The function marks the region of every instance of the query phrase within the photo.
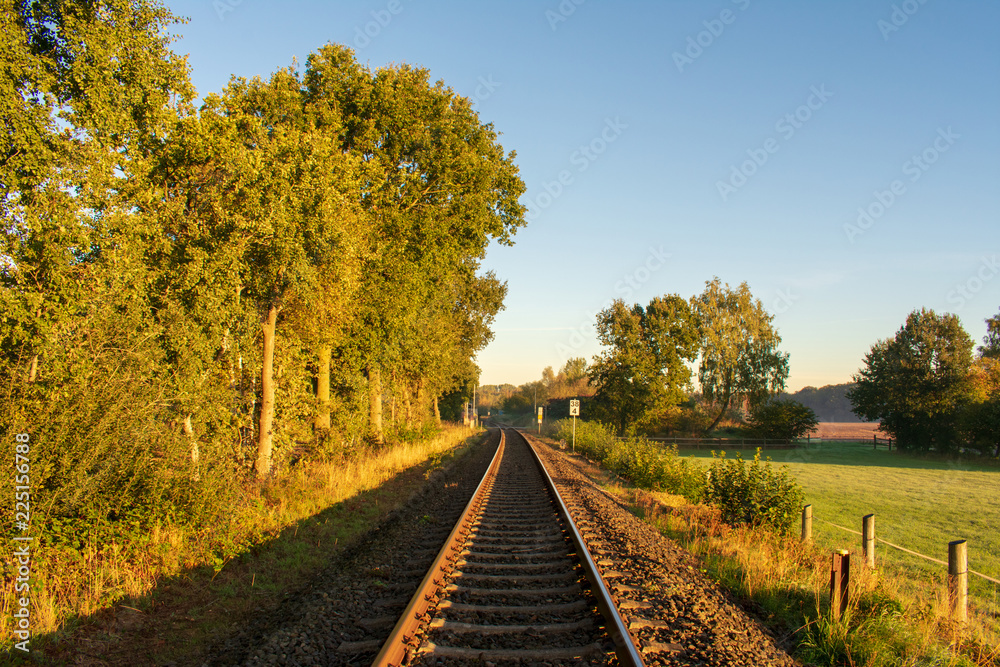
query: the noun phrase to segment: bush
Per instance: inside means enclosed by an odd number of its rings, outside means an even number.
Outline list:
[[[801,437],[814,428],[818,423],[816,415],[812,409],[797,401],[791,400],[774,400],[763,403],[754,409],[749,421],[749,425],[754,435],[763,438],[785,439],[790,440]]]
[[[601,463],[604,467],[629,480],[638,487],[664,491],[683,496],[691,502],[699,502],[704,484],[704,475],[698,465],[678,456],[676,446],[665,448],[644,438],[636,437],[620,440],[615,437],[612,429],[598,422],[588,422],[578,421],[576,427],[576,449]],[[552,431],[555,437],[571,442],[572,436],[572,420],[561,420],[555,423]]]
[[[603,462],[615,442],[615,435],[611,428],[604,426],[601,422],[577,420],[575,442],[576,450],[597,461]],[[555,422],[551,430],[553,437],[564,440],[569,444],[573,442],[573,419],[563,419]]]
[[[798,515],[804,499],[801,488],[789,475],[785,465],[779,471],[771,466],[769,458],[762,462],[759,447],[749,467],[738,453],[736,459],[725,459],[725,452],[713,453],[713,459],[704,491],[705,500],[721,509],[723,520],[730,524],[767,525],[783,533],[789,533]]]

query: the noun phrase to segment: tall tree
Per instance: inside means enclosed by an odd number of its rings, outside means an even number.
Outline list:
[[[131,214],[132,202],[122,196],[135,162],[155,147],[174,96],[183,100],[193,95],[184,60],[169,52],[165,28],[177,19],[157,1],[127,0],[113,3],[76,0],[1,0],[0,25],[3,65],[0,77],[0,124],[0,212],[5,220],[0,235],[0,278],[4,287],[4,309],[18,325],[5,328],[0,340],[5,359],[23,363],[25,377],[36,379],[47,362],[56,365],[66,346],[59,339],[90,298],[84,286],[98,282],[110,272],[122,277],[125,262],[136,270],[135,218]],[[136,274],[126,281],[135,286]]]
[[[165,276],[174,293],[189,294],[182,311],[194,314],[207,311],[209,321],[216,317],[215,350],[226,345],[238,322],[225,316],[227,312],[238,318],[241,310],[255,313],[259,338],[260,399],[255,470],[260,478],[271,471],[276,401],[275,354],[280,354],[278,333],[282,322],[296,324],[296,339],[328,348],[331,334],[348,318],[344,312],[357,284],[358,252],[366,232],[357,215],[355,199],[358,189],[356,160],[342,152],[338,128],[329,116],[319,128],[308,108],[302,82],[293,70],[278,70],[268,81],[234,79],[221,96],[208,95],[199,117],[183,121],[165,148],[163,161],[153,176],[163,180],[164,231],[161,243]],[[309,312],[308,316],[297,315],[287,309]]]
[[[508,245],[517,228],[524,224],[524,208],[517,202],[525,187],[518,176],[513,153],[505,154],[491,125],[481,124],[469,101],[439,83],[431,85],[427,69],[396,65],[371,72],[357,64],[350,49],[330,44],[309,57],[305,82],[320,116],[336,113],[343,117],[343,149],[359,157],[365,165],[361,201],[376,230],[373,248],[365,267],[360,313],[352,340],[356,355],[368,370],[372,437],[376,442],[382,438],[380,424],[383,371],[401,375],[407,331],[413,326],[427,290],[424,283],[437,276],[445,281],[465,259],[480,260],[490,239]]]
[[[596,385],[595,404],[609,416],[620,434],[624,434],[630,425],[636,424],[654,409],[679,402],[690,382],[691,372],[685,362],[695,360],[698,351],[699,329],[697,317],[684,299],[676,295],[653,298],[646,308],[636,304],[629,309],[620,299],[598,314],[597,329],[599,341],[609,349],[594,357],[589,373],[592,383]]]
[[[576,357],[568,359],[560,371],[567,382],[573,383],[587,376],[587,360],[583,357]]]
[[[878,341],[865,356],[865,366],[853,376],[856,386],[848,392],[855,414],[869,421],[881,420],[882,429],[894,436],[902,449],[947,451],[956,446],[958,438],[958,422],[961,407],[968,401],[973,342],[962,327],[958,317],[951,314],[938,315],[932,310],[922,309],[910,313],[894,338]]]
[[[35,482],[53,492],[46,495],[46,507],[69,510],[83,504],[118,507],[141,498],[152,499],[163,489],[153,478],[155,452],[170,454],[172,442],[163,425],[161,378],[165,362],[157,345],[158,325],[149,318],[148,288],[154,276],[144,262],[146,220],[135,212],[134,176],[159,145],[175,106],[193,95],[184,59],[169,52],[165,30],[176,18],[154,1],[4,0],[0,5],[0,94],[4,131],[0,133],[0,309],[5,321],[0,330],[0,376],[21,382],[0,414],[0,430],[17,421],[17,427],[54,446],[38,450]]]
[[[747,284],[743,282],[735,291],[717,278],[707,282],[703,294],[691,298],[691,306],[699,316],[702,334],[698,378],[703,396],[708,400],[715,403],[719,411],[707,430],[713,430],[736,399],[745,400],[751,408],[783,389],[789,372],[788,355],[777,350],[782,338],[772,326],[773,316],[767,313],[759,299],[754,299]]]
[[[983,345],[979,347],[979,352],[982,357],[994,359],[1000,359],[1000,313],[990,318],[986,319],[987,333],[983,340]]]

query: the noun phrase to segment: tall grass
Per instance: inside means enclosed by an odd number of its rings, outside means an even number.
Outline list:
[[[363,450],[335,461],[306,463],[291,469],[286,475],[267,484],[246,483],[222,510],[222,519],[210,525],[177,522],[166,513],[148,530],[124,520],[91,526],[89,531],[75,534],[71,525],[59,529],[70,534],[58,539],[39,534],[32,552],[31,611],[32,634],[39,635],[59,630],[72,618],[88,616],[121,600],[147,595],[161,578],[173,576],[189,568],[209,566],[220,572],[231,559],[277,536],[284,528],[384,483],[398,473],[428,460],[439,461],[451,453],[473,432],[466,427],[446,426],[440,433],[418,441],[393,444],[377,450]],[[0,610],[0,634],[3,648],[10,648],[13,609],[16,602],[12,572],[5,569]],[[8,554],[2,559],[6,569],[14,560]]]
[[[615,437],[612,429],[598,422],[588,422],[578,421],[576,425],[575,444],[576,450],[599,462],[605,467],[642,488],[667,491],[683,495],[694,503],[702,496],[706,476],[697,464],[677,456],[676,447],[666,448],[638,436],[622,440]],[[549,431],[556,437],[571,443],[573,423],[565,419],[554,422]]]
[[[996,667],[1000,662],[998,638],[987,625],[976,620],[961,630],[947,619],[948,605],[942,591],[929,590],[914,591],[912,583],[904,574],[864,567],[861,553],[853,553],[848,611],[840,620],[833,620],[829,606],[830,552],[821,546],[802,543],[793,536],[783,536],[769,527],[744,525],[732,527],[722,521],[719,509],[688,505],[682,498],[669,494],[619,488],[635,514],[702,559],[704,571],[742,598],[754,601],[780,638],[792,646],[794,652],[804,663],[817,666],[886,667],[913,667],[932,665],[960,667]]]

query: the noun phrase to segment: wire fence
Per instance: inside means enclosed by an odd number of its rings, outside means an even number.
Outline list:
[[[795,449],[818,443],[827,442],[871,443],[875,449],[885,445],[891,452],[894,443],[892,439],[872,435],[872,438],[859,438],[841,437],[821,438],[810,436],[804,438],[790,439],[735,437],[696,438],[682,437],[646,437],[648,441],[675,445],[679,448],[704,449],[726,447],[736,448],[757,447],[768,449]]]
[[[885,540],[881,538],[875,537],[876,541],[898,550],[924,559],[941,565],[948,566],[948,562],[925,555]],[[818,519],[821,522],[839,529],[856,535],[863,536],[862,532],[847,528],[826,520]],[[979,572],[975,571],[970,568],[966,571],[996,584],[1000,584],[1000,580],[994,578]]]
[[[647,441],[668,444],[673,444],[680,448],[690,448],[701,449],[727,447],[760,447],[770,449],[793,449],[805,446],[808,442],[804,440],[798,440],[763,438],[703,438],[661,437],[647,437]]]

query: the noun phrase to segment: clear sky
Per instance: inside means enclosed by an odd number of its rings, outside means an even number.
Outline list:
[[[807,2],[745,0],[618,2],[591,0],[478,2],[391,0],[325,2],[245,0],[167,0],[172,11],[190,19],[173,49],[189,57],[199,94],[221,90],[231,75],[265,76],[329,42],[347,44],[372,68],[404,62],[425,67],[460,94],[474,98],[481,120],[495,124],[506,150],[516,150],[530,218],[511,247],[492,247],[483,264],[509,283],[505,310],[497,317],[495,341],[478,356],[484,384],[534,381],[548,364],[558,369],[569,356],[591,357],[599,351],[593,328],[594,314],[616,297],[644,304],[658,294],[697,295],[714,275],[734,286],[745,280],[771,313],[790,358],[789,389],[850,381],[874,341],[892,336],[912,310],[922,307],[957,314],[978,345],[985,333],[984,319],[1000,311],[1000,192],[1000,3],[935,0]]]

